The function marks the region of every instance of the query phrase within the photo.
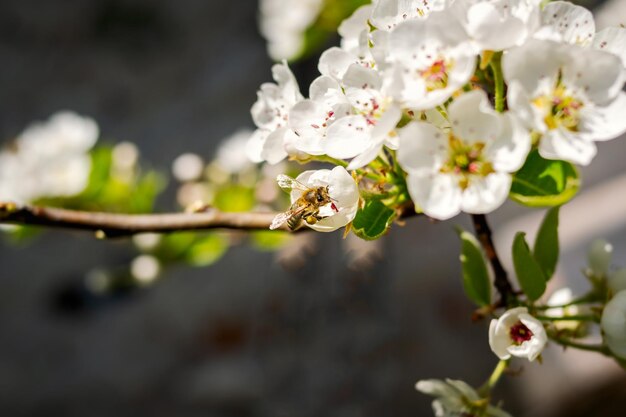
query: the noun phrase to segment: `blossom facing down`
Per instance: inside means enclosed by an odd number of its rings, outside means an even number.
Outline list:
[[[80,193],[87,186],[91,169],[91,159],[89,151],[97,141],[99,134],[99,127],[93,119],[80,116],[67,110],[52,115],[48,121],[33,124],[23,131],[16,140],[14,149],[0,152],[0,199],[23,203],[29,202],[45,197],[69,197]]]
[[[619,291],[609,302],[604,309],[601,320],[601,327],[603,331],[605,341],[610,350],[616,355],[622,358],[626,359],[626,291]]]
[[[358,205],[360,196],[358,186],[352,176],[342,167],[336,167],[330,171],[326,169],[305,171],[298,176],[296,180],[308,188],[321,187],[329,187],[329,196],[334,202],[325,206],[320,209],[320,214],[323,218],[314,224],[309,224],[305,222],[306,225],[319,232],[331,232],[345,226],[355,218],[358,209]],[[292,189],[290,196],[292,205],[302,196],[303,190]]]
[[[257,100],[251,108],[252,117],[258,129],[249,140],[246,151],[249,158],[256,163],[266,161],[271,164],[275,164],[286,158],[293,150],[292,144],[296,139],[295,134],[288,126],[290,110],[295,104],[303,99],[297,81],[286,63],[274,65],[272,69],[273,77],[276,83],[266,83],[261,86],[257,94]]]
[[[413,200],[427,215],[440,220],[451,218],[462,211],[475,214],[486,213],[496,209],[506,200],[512,183],[511,174],[521,167],[530,149],[530,138],[527,132],[511,114],[494,112],[485,93],[480,91],[474,91],[461,96],[450,105],[448,111],[451,126],[451,130],[443,130],[424,122],[413,122],[399,131],[400,142],[397,158],[408,175],[407,182],[409,192]]]
[[[598,152],[594,142],[613,139],[626,131],[626,118],[622,117],[626,110],[626,93],[622,92],[625,76],[620,59],[611,53],[589,48],[582,48],[550,41],[531,40],[524,45],[510,50],[503,58],[503,71],[509,87],[508,94],[509,107],[529,128],[541,135],[539,150],[542,157],[549,159],[560,159],[587,166]]]
[[[547,335],[541,322],[529,314],[527,308],[523,307],[519,307],[507,311],[498,319],[491,320],[489,331],[489,343],[492,350],[501,360],[507,360],[512,356],[526,358],[530,361],[534,361],[542,352],[547,342]]]
[[[422,380],[417,382],[416,389],[424,394],[435,397],[435,399],[432,404],[433,410],[436,417],[471,416],[500,417],[509,417],[511,415],[501,409],[488,404],[484,398],[480,397],[476,390],[463,381],[447,379],[445,381],[432,379],[433,380]]]

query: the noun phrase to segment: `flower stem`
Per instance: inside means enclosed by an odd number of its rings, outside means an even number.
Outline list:
[[[325,155],[316,155],[318,156],[313,156],[311,157],[311,161],[325,162],[329,163],[346,168],[348,166],[348,162]]]
[[[491,391],[497,384],[501,378],[503,374],[508,367],[509,361],[507,360],[501,360],[496,367],[489,378],[478,390],[479,394],[483,397],[487,397]]]
[[[536,306],[538,305],[532,306],[532,309],[537,310],[542,310],[555,309],[566,308],[575,305],[590,303],[599,302],[598,298],[595,293],[591,293],[574,300],[562,305],[553,305],[555,306],[548,305]]]
[[[601,322],[598,316],[592,315],[577,315],[558,317],[543,316],[535,315],[534,317],[538,319],[538,320],[554,322],[555,321],[592,321],[597,323]]]
[[[589,351],[600,353],[607,356],[612,356],[608,348],[604,345],[592,345],[588,344],[580,343],[570,340],[562,338],[551,336],[551,339],[556,343],[562,345],[560,346],[569,347],[580,350]]]
[[[491,61],[490,66],[493,74],[495,87],[495,110],[499,112],[504,112],[505,108],[505,85],[502,70],[501,62],[502,56],[502,52],[497,52],[493,57]]]

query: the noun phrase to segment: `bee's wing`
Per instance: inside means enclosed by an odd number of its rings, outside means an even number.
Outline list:
[[[280,213],[275,216],[270,226],[270,230],[274,230],[279,228],[283,225],[292,217],[292,213],[290,212],[283,212],[285,213]]]
[[[280,227],[286,223],[293,217],[300,214],[304,211],[306,207],[302,206],[295,209],[291,209],[285,212],[277,214],[274,218],[270,226],[270,230],[274,230]]]
[[[288,190],[295,190],[306,191],[310,188],[296,180],[284,174],[277,175],[277,182],[279,186],[283,189]]]

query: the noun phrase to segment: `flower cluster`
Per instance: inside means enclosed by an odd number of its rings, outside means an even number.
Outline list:
[[[80,193],[88,184],[91,167],[90,149],[95,145],[99,135],[99,128],[94,120],[67,111],[54,114],[47,122],[36,123],[30,126],[19,135],[12,147],[0,152],[0,200],[21,203],[31,202],[44,197],[69,197]]]
[[[341,46],[328,49],[321,56],[318,67],[321,74],[309,87],[308,99],[303,96],[293,74],[285,63],[273,67],[274,83],[263,84],[251,112],[258,129],[247,147],[250,159],[275,164],[288,157],[303,160],[322,156],[348,161],[348,170],[362,170],[383,153],[395,156],[407,176],[407,191],[418,208],[433,218],[445,220],[463,212],[482,215],[499,207],[506,199],[512,186],[512,176],[523,166],[531,149],[537,149],[542,157],[587,166],[596,154],[595,142],[613,139],[626,131],[626,95],[622,90],[626,77],[626,28],[612,28],[596,33],[593,17],[587,9],[559,0],[542,7],[540,0],[376,0],[360,8],[340,26]]]

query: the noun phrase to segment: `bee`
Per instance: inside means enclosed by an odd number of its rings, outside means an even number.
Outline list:
[[[270,228],[272,230],[276,229],[287,223],[290,230],[296,230],[301,224],[303,220],[311,226],[326,217],[320,214],[320,208],[330,204],[331,209],[335,212],[339,211],[335,203],[336,201],[330,197],[329,190],[329,186],[308,187],[296,180],[286,175],[278,175],[277,182],[280,187],[286,191],[293,190],[297,190],[302,192],[301,196],[296,200],[286,212],[278,214],[274,219]]]

